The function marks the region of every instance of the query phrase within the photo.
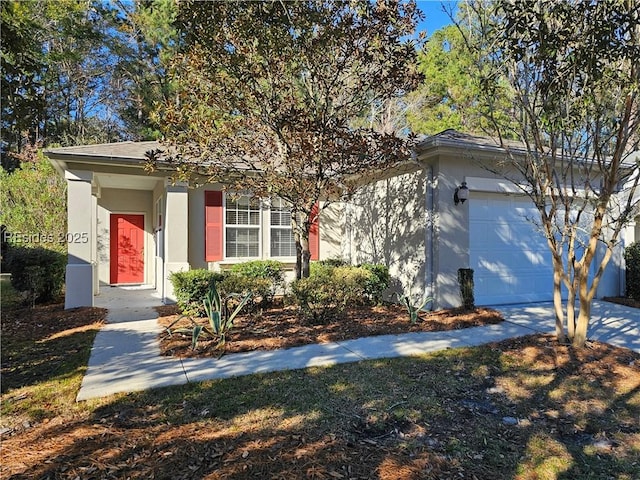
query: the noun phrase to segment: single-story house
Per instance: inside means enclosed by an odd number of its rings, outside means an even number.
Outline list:
[[[532,203],[511,183],[485,169],[506,155],[492,140],[448,130],[419,142],[413,159],[369,180],[349,203],[334,203],[323,209],[311,239],[312,259],[342,258],[353,263],[374,262],[388,265],[398,292],[411,293],[416,300],[426,295],[434,297],[433,308],[448,308],[461,304],[457,275],[458,268],[473,268],[476,305],[491,305],[552,300],[552,268],[546,241],[536,227],[537,213]],[[67,179],[68,188],[69,259],[66,274],[66,308],[91,305],[104,285],[143,284],[154,286],[168,303],[174,300],[169,273],[194,268],[222,269],[239,262],[254,259],[277,259],[294,269],[295,254],[287,207],[279,198],[256,200],[245,196],[227,195],[220,184],[191,187],[186,183],[171,184],[168,172],[145,172],[145,153],[158,147],[157,142],[126,142],[109,144],[56,148],[44,152],[59,173]],[[624,269],[622,255],[623,246],[640,239],[640,216],[628,226],[599,286],[598,297],[624,294]]]

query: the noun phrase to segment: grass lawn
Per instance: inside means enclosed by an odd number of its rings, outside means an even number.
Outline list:
[[[471,349],[454,349],[420,357],[374,361],[213,381],[77,403],[75,397],[88,356],[89,348],[103,312],[96,309],[82,309],[67,313],[57,305],[27,310],[9,309],[2,314],[2,445],[0,463],[0,478],[99,479],[231,479],[629,479],[640,479],[640,354],[596,343],[581,351],[556,345],[550,336],[534,336]]]

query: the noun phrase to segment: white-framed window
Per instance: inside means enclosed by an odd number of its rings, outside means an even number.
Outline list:
[[[291,212],[290,207],[287,202],[280,198],[272,198],[270,208],[270,257],[292,257],[296,256],[296,251],[294,238],[291,226]]]
[[[260,257],[261,220],[260,199],[246,195],[226,195],[225,212],[225,257],[230,258],[256,258]]]

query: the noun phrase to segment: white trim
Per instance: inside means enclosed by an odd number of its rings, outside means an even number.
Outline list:
[[[505,194],[523,194],[525,193],[512,182],[506,179],[498,178],[490,178],[466,176],[465,180],[471,193],[476,192],[507,193]]]
[[[65,170],[64,177],[67,181],[77,181],[92,182],[94,177],[94,171],[76,170]]]

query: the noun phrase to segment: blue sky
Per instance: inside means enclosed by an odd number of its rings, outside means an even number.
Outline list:
[[[459,2],[455,1],[439,1],[417,0],[418,7],[420,8],[425,15],[425,19],[418,25],[418,30],[426,30],[428,37],[436,30],[446,25],[451,24],[451,21],[447,14],[442,11],[443,4],[447,7],[447,11],[450,7],[454,7]]]

